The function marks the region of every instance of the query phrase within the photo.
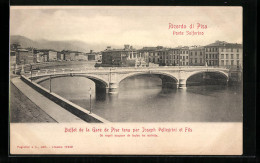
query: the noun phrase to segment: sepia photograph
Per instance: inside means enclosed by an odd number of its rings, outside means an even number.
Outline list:
[[[225,150],[214,145],[203,148],[201,153],[190,149],[177,151],[171,147],[152,152],[146,148],[140,153],[159,154],[221,154],[225,152],[233,154],[242,154],[243,96],[243,36],[242,7],[223,7],[137,6],[10,6],[10,44],[9,67],[10,80],[9,89],[10,94],[9,108],[11,145],[14,154],[24,153],[21,149],[25,149],[27,154],[38,154],[43,151],[34,152],[31,145],[24,143],[26,136],[18,135],[27,128],[32,133],[34,129],[38,128],[37,132],[55,126],[51,132],[61,125],[66,133],[81,132],[80,128],[70,126],[80,124],[87,125],[93,133],[107,131],[99,125],[109,125],[109,132],[132,132],[150,133],[146,137],[154,137],[144,141],[163,142],[158,138],[171,139],[171,135],[161,136],[166,132],[183,132],[178,129],[183,127],[185,133],[193,132],[200,141],[206,137],[213,137],[209,131],[220,131],[214,133],[217,137],[213,144],[228,142],[225,146]],[[124,137],[125,142],[132,144],[138,136],[134,134],[126,141],[127,134],[111,135],[117,144],[117,137]],[[121,154],[116,146],[107,144],[116,151],[100,151],[101,154]],[[87,154],[93,152],[74,150],[73,154]],[[135,154],[137,153],[122,150],[123,154]],[[57,153],[51,150],[42,152],[46,154]],[[98,154],[98,147],[93,147],[94,154]],[[74,135],[72,137],[80,140],[81,136]],[[138,130],[130,128],[139,124]],[[71,153],[65,152],[64,145],[61,154]],[[173,124],[185,126],[175,128]],[[84,131],[88,133],[88,127],[84,127]],[[56,148],[47,144],[46,148]],[[226,132],[224,137],[221,128]],[[42,143],[49,140],[43,140],[39,137]],[[206,135],[202,136],[204,128]],[[40,133],[33,133],[34,137]]]

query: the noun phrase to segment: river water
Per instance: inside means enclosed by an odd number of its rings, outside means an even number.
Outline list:
[[[112,122],[242,122],[243,113],[242,90],[242,86],[213,85],[188,86],[187,89],[162,89],[161,83],[161,79],[154,76],[135,76],[124,80],[120,83],[118,95],[98,94],[96,98],[95,91],[95,83],[88,79],[81,77],[65,77],[52,79],[52,91],[80,106],[89,110],[90,106],[90,101],[89,88],[91,87],[93,91],[91,96],[92,112]],[[49,89],[49,80],[39,83],[46,88]]]

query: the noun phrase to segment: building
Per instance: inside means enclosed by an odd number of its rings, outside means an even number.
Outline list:
[[[226,43],[219,47],[220,58],[219,59],[219,66],[223,67],[232,68],[242,68],[243,66],[243,51],[242,44],[232,43]]]
[[[64,54],[64,60],[69,61],[75,61],[77,59],[76,55],[77,55],[82,52],[68,50],[64,50],[60,52],[63,54]]]
[[[116,66],[124,66],[126,65],[126,61],[128,57],[128,51],[126,51],[123,49],[112,49],[109,47],[108,46],[106,50],[102,52],[102,63],[103,65]]]
[[[154,47],[143,47],[143,48],[138,50],[137,53],[142,57],[145,62],[149,64],[150,63],[157,63],[159,62],[159,58],[158,53],[156,57],[155,55],[155,50],[158,48]]]
[[[179,66],[180,62],[180,48],[165,48],[158,50],[159,52],[159,65],[162,66]]]
[[[47,59],[45,62],[45,56],[44,58],[45,53],[44,52],[36,51],[34,55],[35,56],[34,59],[35,64],[36,63],[47,62]]]
[[[141,59],[144,60],[149,66],[149,63],[159,64],[160,60],[159,59],[159,54],[161,50],[162,48],[163,50],[163,46],[159,46],[155,47],[143,47],[143,48],[138,50],[139,57],[143,58]]]
[[[65,56],[64,53],[60,52],[57,52],[57,60],[60,61],[64,61],[65,60]]]
[[[89,61],[98,61],[99,60],[100,62],[102,57],[101,56],[100,58],[101,54],[100,52],[93,52],[93,49],[92,51],[91,49],[89,53],[86,53],[86,55]]]
[[[80,61],[88,61],[88,58],[86,54],[87,53],[79,52],[75,54],[75,60]]]
[[[137,65],[135,64],[136,60],[141,57],[141,54],[138,54],[136,48],[135,50],[132,46],[126,45],[125,44],[124,49],[111,49],[111,48],[109,45],[105,51],[102,51],[102,65],[111,66],[116,66],[129,67]]]
[[[203,46],[192,46],[194,47],[190,48],[189,53],[189,65],[192,66],[204,66],[205,64],[205,50]]]
[[[49,51],[48,54],[48,61],[50,62],[57,61],[57,52],[55,51]]]
[[[219,66],[219,48],[225,44],[227,42],[221,41],[216,41],[216,42],[205,46],[205,62],[206,62],[208,66]]]
[[[34,58],[33,54],[33,50],[21,49],[17,49],[16,56],[16,62],[18,65],[23,64],[28,64],[33,63],[34,59],[32,58]]]
[[[185,47],[180,47],[180,54],[179,65],[182,66],[188,66],[189,64],[189,47],[187,46],[183,46]]]
[[[17,64],[16,63],[16,51],[10,51],[10,55],[9,60],[10,66],[13,65]]]

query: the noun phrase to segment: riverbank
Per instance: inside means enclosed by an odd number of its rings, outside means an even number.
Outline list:
[[[85,122],[65,109],[41,94],[32,88],[23,81],[18,77],[19,78],[12,78],[11,83],[20,91],[20,95],[19,93],[15,95],[11,93],[10,100],[11,104],[10,106],[11,122],[54,122],[63,123],[70,122],[81,123]],[[43,115],[44,119],[43,120],[35,120],[35,116],[38,119],[39,115]],[[20,111],[25,112],[25,114],[30,116],[24,116],[24,114],[20,114],[19,110]],[[53,121],[47,120],[50,118],[45,118],[49,116],[53,119]],[[30,115],[31,112],[35,113],[33,112],[39,113],[35,115]],[[30,101],[34,104],[32,104],[27,101]],[[19,98],[23,96],[25,98]],[[11,90],[11,92],[15,92],[13,91]],[[34,120],[30,120],[30,118],[32,119]],[[16,118],[19,117],[20,115],[20,118]],[[17,101],[14,100],[16,99]],[[15,119],[16,121],[13,120]]]
[[[13,123],[18,123],[16,122],[23,123],[28,123],[33,122],[31,123],[40,122],[46,122],[44,123],[52,122],[50,123],[56,122],[56,121],[43,111],[22,93],[14,84],[10,82],[10,92],[9,97],[10,99],[9,104],[10,122]]]

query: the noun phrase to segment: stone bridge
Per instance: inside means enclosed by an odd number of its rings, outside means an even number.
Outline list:
[[[229,77],[229,69],[216,67],[211,67],[199,66],[189,67],[187,66],[183,67],[160,67],[138,68],[104,68],[82,69],[48,69],[29,72],[23,74],[33,81],[39,83],[46,80],[51,80],[52,78],[56,78],[70,76],[72,77],[75,76],[85,77],[95,82],[96,90],[100,91],[104,91],[108,93],[114,94],[118,93],[119,84],[123,80],[132,76],[147,74],[155,75],[161,78],[163,87],[169,87],[186,88],[186,81],[192,76],[196,74],[208,72],[218,73],[226,77],[228,83]]]

